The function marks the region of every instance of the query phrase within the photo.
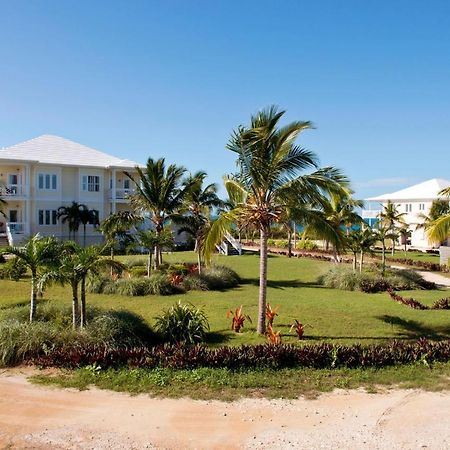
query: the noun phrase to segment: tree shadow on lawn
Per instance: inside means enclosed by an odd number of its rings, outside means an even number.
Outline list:
[[[450,337],[450,326],[443,326],[429,327],[420,322],[413,320],[406,320],[396,316],[384,315],[376,317],[376,318],[386,323],[396,327],[400,327],[402,329],[396,333],[403,338],[416,339],[424,337],[436,340],[449,339]]]
[[[204,341],[208,344],[223,344],[228,342],[231,338],[230,334],[230,330],[220,330],[216,332],[208,332]]]
[[[304,287],[325,288],[316,282],[303,282],[299,280],[289,280],[267,280],[267,287],[276,289],[293,288],[300,287]],[[248,284],[256,286],[259,286],[259,278],[242,278],[240,284]]]

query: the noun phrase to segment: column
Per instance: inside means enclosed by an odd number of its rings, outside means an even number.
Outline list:
[[[30,164],[26,164],[25,167],[25,210],[26,208],[25,215],[25,227],[24,231],[27,236],[31,236],[31,215],[32,217],[31,210],[31,173]]]
[[[116,213],[116,169],[112,169],[112,184],[111,203],[111,211],[113,214]]]

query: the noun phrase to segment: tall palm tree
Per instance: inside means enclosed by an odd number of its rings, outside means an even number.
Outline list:
[[[177,213],[183,204],[187,194],[193,185],[182,180],[187,170],[183,167],[172,164],[166,167],[164,157],[157,160],[149,158],[145,169],[135,167],[139,177],[135,178],[127,172],[124,173],[135,183],[135,193],[130,196],[131,203],[137,210],[150,213],[150,218],[158,235],[161,233],[166,222],[171,219],[173,215]],[[160,247],[157,243],[155,247],[155,264],[157,268],[162,260]]]
[[[383,210],[381,212],[379,216],[381,222],[383,226],[383,228],[387,227],[391,232],[392,247],[391,250],[393,256],[395,252],[395,245],[397,233],[397,227],[405,226],[406,224],[404,218],[407,213],[400,213],[397,206],[392,201],[388,200],[387,204],[383,206]]]
[[[14,255],[25,263],[31,273],[30,319],[30,323],[34,320],[36,313],[37,299],[39,272],[47,270],[57,262],[58,251],[57,250],[58,247],[56,239],[52,237],[41,237],[40,235],[36,234],[27,241],[23,247],[8,247],[8,252]]]
[[[68,206],[62,206],[58,208],[57,215],[58,219],[60,219],[63,224],[67,222],[69,229],[69,241],[71,238],[74,240],[81,223],[81,217],[82,211],[88,209],[86,205],[74,201]]]
[[[193,237],[195,242],[194,250],[197,254],[198,260],[198,270],[201,274],[202,258],[201,260],[202,252],[201,247],[206,231],[210,224],[210,219],[211,213],[214,208],[220,208],[224,206],[224,202],[220,200],[217,194],[217,185],[213,183],[205,186],[203,184],[207,173],[200,171],[191,176],[186,179],[185,184],[190,187],[185,197],[184,204],[179,214],[172,215],[172,221],[177,225],[179,225],[178,234],[185,232]]]
[[[80,222],[83,226],[83,246],[86,247],[86,226],[89,224],[94,224],[92,225],[97,226],[99,225],[99,221],[98,214],[96,210],[91,210],[85,205],[81,205],[79,215],[79,220]]]
[[[450,211],[447,210],[446,212],[442,211],[443,212],[440,216],[435,218],[426,228],[427,232],[427,236],[430,241],[437,243],[441,243],[447,240],[450,236]],[[440,195],[446,196],[450,198],[450,187],[441,191]],[[447,206],[449,203],[447,201]]]
[[[278,221],[287,209],[291,210],[292,219],[299,223],[304,223],[312,214],[311,206],[316,206],[325,203],[324,193],[330,191],[340,192],[346,180],[338,170],[330,167],[319,169],[316,155],[294,144],[295,140],[301,132],[312,127],[311,122],[294,122],[282,127],[278,125],[285,111],[278,111],[276,107],[271,107],[252,116],[249,127],[240,126],[232,135],[226,148],[236,154],[239,173],[238,179],[228,178],[225,185],[230,197],[239,192],[236,198],[241,197],[244,201],[230,211],[222,213],[212,225],[204,246],[204,253],[207,258],[213,253],[216,244],[222,240],[225,233],[239,220],[244,223],[252,223],[258,227],[260,236],[260,264],[259,307],[257,329],[259,334],[265,334],[265,320],[267,281],[267,242],[271,224]],[[312,169],[312,173],[301,175],[301,171]]]
[[[365,254],[371,252],[372,247],[375,243],[376,239],[373,232],[371,228],[366,226],[362,226],[361,228],[349,232],[346,237],[347,244],[347,248],[353,253],[353,271],[356,272],[357,258],[358,253],[359,255],[359,271],[361,274],[363,267]]]
[[[396,230],[388,226],[388,224],[381,221],[379,221],[376,228],[373,231],[375,239],[381,243],[382,249],[382,273],[385,274],[386,262],[386,240],[391,240],[393,243],[398,238],[398,234],[396,234]]]

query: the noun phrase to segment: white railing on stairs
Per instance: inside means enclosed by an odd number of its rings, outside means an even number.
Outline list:
[[[243,254],[242,253],[242,246],[240,242],[236,239],[229,233],[226,233],[224,237],[225,237],[227,241],[231,244],[234,249],[238,251],[239,255]]]

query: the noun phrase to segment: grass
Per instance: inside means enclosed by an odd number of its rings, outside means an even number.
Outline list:
[[[414,339],[424,336],[435,339],[450,338],[450,311],[416,311],[392,301],[386,293],[374,294],[342,291],[325,288],[317,284],[317,278],[331,267],[332,263],[307,259],[288,258],[283,256],[269,256],[269,269],[268,299],[272,306],[280,305],[279,314],[274,323],[275,329],[282,332],[283,342],[299,342],[288,331],[295,318],[310,326],[306,330],[306,342],[327,341],[346,343],[372,343],[392,339]],[[88,294],[88,304],[105,309],[127,309],[140,315],[153,326],[155,316],[178,301],[191,303],[204,310],[209,320],[211,329],[207,339],[210,345],[232,345],[260,343],[265,340],[255,332],[258,301],[258,258],[255,254],[231,257],[217,256],[214,262],[232,267],[242,277],[242,284],[237,288],[221,291],[196,291],[170,296],[156,296],[130,297],[115,295]],[[0,315],[2,308],[17,304],[28,304],[30,283],[27,278],[18,282],[0,279]],[[236,334],[230,330],[230,321],[226,317],[227,311],[242,305],[244,314],[250,314],[254,324],[246,323],[242,333]],[[401,293],[431,305],[433,301],[450,295],[450,291],[409,291]],[[70,305],[70,291],[68,287],[52,286],[46,294],[46,301]],[[165,260],[170,262],[195,261],[195,254],[191,252],[165,254]],[[141,257],[124,256],[120,258],[128,260]]]
[[[313,397],[322,392],[329,392],[336,388],[347,389],[365,388],[368,392],[376,392],[384,388],[418,388],[434,391],[450,389],[450,363],[445,364],[435,364],[432,368],[419,364],[391,367],[380,369],[342,369],[324,370],[304,369],[233,371],[222,369],[206,369],[184,370],[156,369],[152,370],[138,369],[101,370],[97,367],[89,367],[73,371],[61,371],[51,374],[39,374],[29,378],[32,382],[43,385],[54,385],[65,388],[86,389],[93,385],[99,388],[136,394],[147,393],[155,396],[174,397],[190,397],[196,399],[210,399],[233,400],[242,397],[295,398],[300,396]]]

